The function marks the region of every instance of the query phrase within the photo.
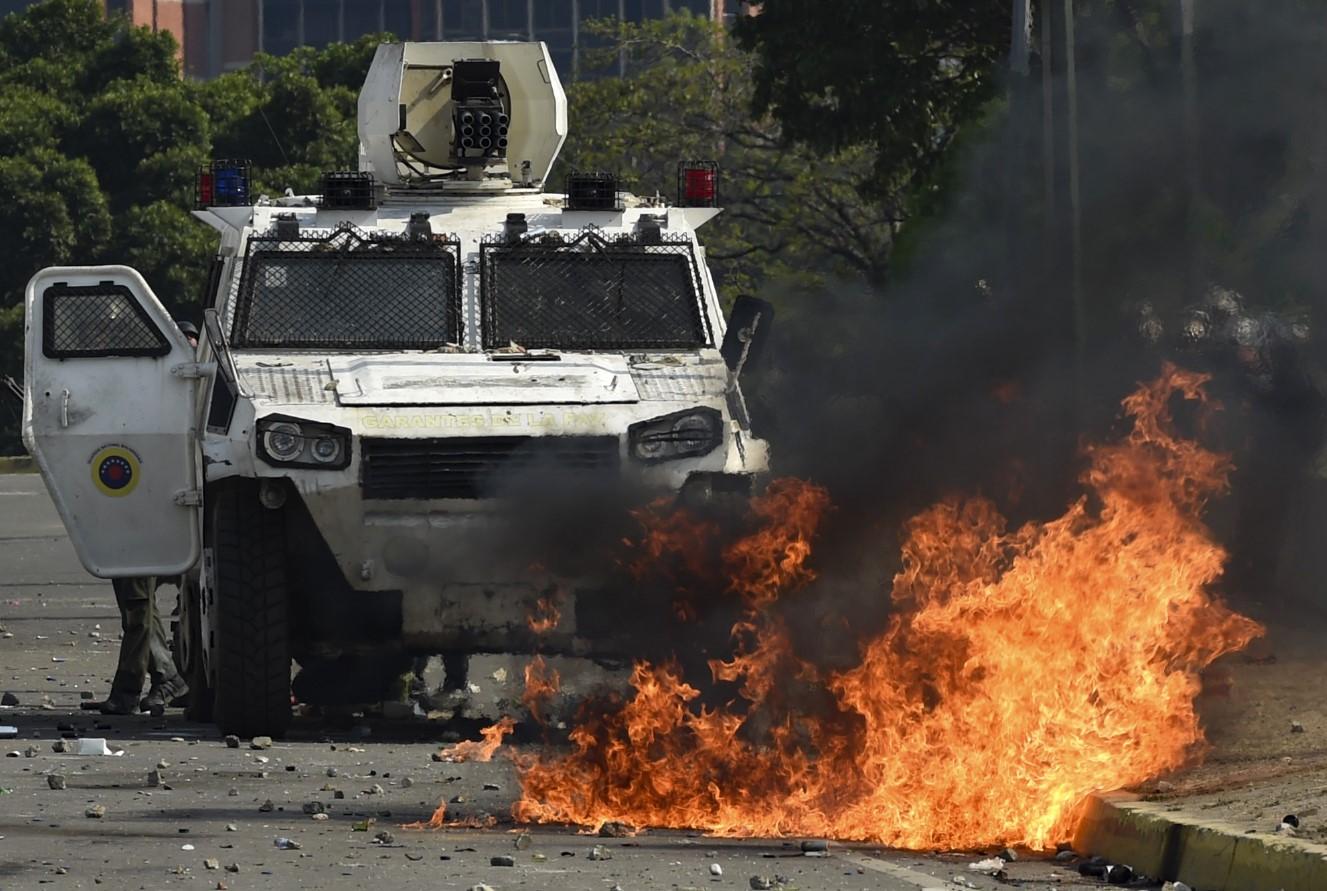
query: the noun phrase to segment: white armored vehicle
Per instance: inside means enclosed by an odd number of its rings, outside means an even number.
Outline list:
[[[545,47],[534,43],[405,43],[379,46],[359,100],[360,170],[326,175],[321,197],[250,198],[247,164],[217,160],[199,174],[197,217],[220,232],[200,344],[192,348],[139,273],[122,266],[47,268],[28,284],[25,436],[85,567],[97,577],[178,576],[183,580],[176,653],[193,688],[193,714],[214,717],[226,732],[281,734],[290,720],[292,659],[329,689],[354,681],[367,653],[394,667],[420,654],[526,651],[619,657],[612,618],[630,610],[631,590],[596,590],[602,579],[575,564],[576,540],[559,537],[579,504],[616,490],[695,501],[742,499],[767,467],[767,446],[752,435],[737,377],[768,326],[768,307],[744,298],[727,325],[695,231],[715,215],[716,168],[706,163],[680,163],[678,205],[626,195],[604,174],[568,174],[564,195],[543,190],[567,130],[566,99]]]

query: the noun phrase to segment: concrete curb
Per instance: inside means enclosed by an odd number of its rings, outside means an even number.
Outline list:
[[[1198,891],[1319,891],[1327,888],[1327,846],[1267,833],[1250,834],[1239,827],[1187,813],[1170,802],[1144,802],[1122,793],[1090,797],[1073,841],[1075,850],[1126,864],[1154,878],[1183,882]]]
[[[0,456],[0,474],[19,473],[35,473],[38,469],[36,463],[32,457],[24,455],[25,456]]]

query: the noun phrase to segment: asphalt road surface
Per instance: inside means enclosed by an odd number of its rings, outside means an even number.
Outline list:
[[[471,697],[464,723],[374,718],[298,719],[290,737],[266,750],[227,747],[213,726],[188,723],[177,709],[156,720],[147,716],[107,718],[79,709],[80,700],[105,696],[115,663],[120,631],[111,586],[83,571],[38,476],[0,474],[0,690],[18,697],[18,706],[0,707],[0,725],[16,725],[19,735],[0,744],[0,888],[348,888],[513,889],[748,889],[782,876],[784,889],[885,889],[889,891],[1008,887],[969,870],[972,852],[929,856],[890,852],[859,845],[832,845],[827,856],[804,856],[797,840],[730,840],[672,831],[647,831],[632,838],[592,838],[566,826],[514,826],[509,813],[518,785],[510,763],[500,756],[489,764],[434,763],[430,757],[444,742],[499,714],[502,702],[520,697],[505,661],[477,659],[470,677],[481,689]],[[1023,860],[1010,865],[1011,876],[1024,888],[1103,887],[1057,865]],[[401,824],[427,819],[440,800],[454,800],[448,816],[497,821],[488,829],[405,830]],[[54,753],[52,744],[63,737],[103,737],[120,756]],[[304,805],[326,811],[326,819],[314,820]],[[512,857],[513,866],[493,865],[493,857]],[[276,839],[292,839],[299,848],[279,848]],[[610,859],[589,858],[598,844]],[[53,775],[63,777],[64,789],[51,789]]]

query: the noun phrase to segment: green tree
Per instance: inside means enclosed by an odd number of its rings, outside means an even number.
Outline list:
[[[571,131],[557,170],[600,169],[619,173],[637,194],[675,196],[679,161],[710,158],[720,164],[720,202],[725,212],[704,231],[707,251],[725,292],[758,291],[770,280],[795,281],[810,286],[836,276],[884,280],[898,221],[878,203],[863,199],[855,187],[874,158],[865,146],[847,145],[830,152],[790,146],[773,118],[751,116],[753,57],[732,44],[723,29],[702,18],[684,14],[639,24],[604,21],[589,29],[608,44],[590,64],[626,55],[627,76],[578,82],[569,89]]]

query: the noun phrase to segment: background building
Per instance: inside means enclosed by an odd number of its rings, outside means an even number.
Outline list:
[[[684,9],[723,21],[746,8],[744,0],[104,0],[108,11],[126,13],[135,24],[171,32],[179,42],[186,75],[206,78],[246,65],[258,50],[279,55],[301,45],[322,46],[332,42],[353,40],[364,34],[386,31],[408,40],[471,40],[494,39],[539,40],[547,43],[559,72],[567,82],[591,74],[583,63],[583,52],[589,45],[580,25],[588,19],[617,17],[636,22]],[[26,7],[33,0],[0,0],[0,15]]]

